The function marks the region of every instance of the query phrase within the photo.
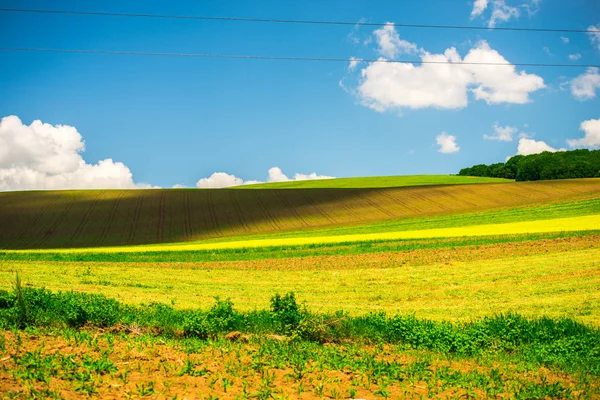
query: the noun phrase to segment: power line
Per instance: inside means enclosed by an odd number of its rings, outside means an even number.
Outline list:
[[[252,55],[219,54],[205,53],[181,53],[159,52],[135,51],[113,51],[109,50],[75,49],[37,48],[29,47],[0,47],[0,51],[37,52],[84,54],[117,55],[146,56],[169,57],[198,58],[227,59],[240,59],[287,61],[342,62],[348,63],[353,62],[382,63],[430,64],[465,65],[498,66],[546,67],[555,67],[600,68],[600,64],[596,65],[590,64],[560,64],[538,63],[505,63],[483,62],[468,62],[462,61],[458,62],[442,61],[406,60],[368,59],[346,58],[306,57],[284,56]]]
[[[125,17],[192,20],[215,21],[244,22],[265,23],[292,24],[330,25],[353,26],[362,26],[381,27],[391,24],[385,23],[357,22],[343,21],[311,20],[281,19],[248,18],[242,17],[221,17],[194,15],[179,15],[157,14],[104,12],[96,11],[84,11],[41,9],[0,8],[0,12],[38,13],[45,14],[75,15],[96,16]],[[600,30],[592,29],[569,29],[535,28],[495,27],[453,25],[405,24],[391,23],[394,27],[435,29],[451,29],[505,31],[536,32],[575,33],[600,33]]]

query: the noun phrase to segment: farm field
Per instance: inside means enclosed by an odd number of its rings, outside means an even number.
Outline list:
[[[0,371],[0,391],[26,397],[131,396],[173,397],[194,392],[201,398],[453,398],[462,396],[522,398],[597,398],[600,394],[600,233],[600,179],[522,183],[488,183],[372,189],[307,189],[118,191],[20,192],[0,194],[7,207],[0,209],[0,216],[16,230],[1,229],[4,250],[0,250],[0,351],[6,367]],[[275,306],[278,294],[294,293],[297,303]],[[310,198],[310,207],[289,209],[292,198]],[[252,208],[258,204],[274,206],[266,215]],[[216,230],[209,228],[214,221],[232,221]],[[109,208],[87,199],[111,199]],[[232,222],[243,215],[245,228]],[[179,236],[181,226],[195,234]],[[232,209],[227,211],[221,201],[231,201]],[[50,229],[30,225],[44,221]],[[193,225],[183,221],[194,214]]]
[[[70,248],[120,246],[214,240],[229,240],[234,237],[239,237],[300,231],[307,235],[315,235],[314,229],[347,227],[350,232],[357,227],[389,221],[407,221],[413,218],[448,216],[461,213],[473,213],[518,207],[597,199],[600,192],[600,179],[461,185],[420,186],[377,189],[310,189],[238,190],[234,189],[214,190],[171,190],[23,192],[0,193],[0,226],[11,227],[0,231],[0,248],[13,249]],[[420,228],[417,220],[413,228]],[[505,222],[500,219],[491,223]]]
[[[181,262],[173,253],[169,261],[150,258],[143,261],[119,261],[118,257],[103,261],[44,261],[6,260],[1,262],[0,289],[10,289],[16,270],[25,281],[35,287],[43,286],[52,290],[72,290],[100,293],[130,304],[138,304],[155,302],[172,304],[177,308],[209,307],[215,297],[230,298],[243,310],[268,308],[268,300],[273,294],[293,291],[306,301],[310,309],[331,312],[343,310],[355,315],[376,311],[405,315],[413,314],[420,318],[457,321],[470,319],[501,312],[516,312],[530,316],[566,317],[600,326],[600,294],[597,289],[600,282],[600,232],[567,237],[561,236],[524,240],[517,236],[505,243],[464,244],[449,242],[444,246],[430,248],[415,246],[414,250],[369,252],[353,254],[349,251],[330,249],[334,255],[311,255],[310,251],[293,258],[293,250],[288,251],[288,258],[235,259],[233,254],[227,261]]]

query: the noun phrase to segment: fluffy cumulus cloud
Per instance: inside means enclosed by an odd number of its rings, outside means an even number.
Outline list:
[[[575,61],[581,59],[581,55],[580,53],[574,53],[576,54],[571,54],[567,57],[572,61]]]
[[[522,104],[530,102],[529,94],[545,87],[543,79],[535,74],[528,74],[523,71],[517,72],[516,67],[512,65],[505,66],[501,65],[466,65],[466,69],[472,73],[473,79],[471,84],[475,86],[472,90],[475,95],[476,99],[485,101],[489,104],[509,103],[516,104]],[[487,42],[482,41],[468,53],[464,60],[466,63],[504,63],[508,64],[508,61],[498,52],[490,47]]]
[[[530,94],[545,87],[543,79],[536,75],[519,71],[485,41],[481,41],[474,46],[463,59],[454,48],[449,48],[442,54],[433,54],[422,51],[421,58],[425,63],[419,66],[408,63],[393,63],[377,62],[371,63],[361,70],[357,92],[361,104],[381,112],[392,109],[410,108],[415,109],[431,107],[446,109],[459,109],[468,106],[468,95],[471,91],[477,100],[482,100],[489,104],[499,104],[503,103],[522,104],[530,101]],[[508,65],[474,65],[468,63],[499,63]],[[453,64],[460,62],[467,64]]]
[[[567,44],[571,41],[570,40],[568,37],[560,36],[561,41],[565,44]]]
[[[268,170],[268,182],[275,182],[298,181],[312,180],[327,179],[332,179],[335,177],[323,175],[317,175],[316,173],[306,174],[298,173],[294,174],[294,178],[292,180],[286,175],[283,172],[279,167],[274,167]]]
[[[57,189],[127,188],[149,187],[134,183],[131,171],[122,163],[107,159],[100,161],[96,164],[87,164],[81,155],[86,148],[82,137],[75,127],[64,125],[53,125],[37,120],[28,125],[24,124],[17,116],[7,116],[0,121],[0,190]]]
[[[518,128],[509,126],[503,127],[496,123],[494,126],[494,133],[490,135],[484,133],[484,139],[489,140],[501,141],[508,142],[512,142],[513,138],[518,132]]]
[[[554,152],[558,151],[558,150],[550,146],[543,141],[537,141],[532,139],[526,138],[520,138],[518,145],[518,150],[517,155],[525,155],[536,154],[541,153],[546,151],[550,152]]]
[[[588,27],[588,30],[593,32],[588,33],[591,42],[600,52],[600,23],[596,25],[592,25]]]
[[[566,140],[570,147],[581,147],[600,148],[600,118],[595,120],[588,120],[581,123],[580,128],[584,133],[584,138],[578,139]]]
[[[488,25],[491,28],[495,27],[499,22],[506,22],[512,19],[518,19],[521,15],[521,10],[525,10],[528,16],[531,17],[539,11],[542,0],[527,0],[519,2],[515,5],[508,4],[506,0],[474,0],[471,15],[472,19],[483,15],[488,8],[490,11]]]
[[[446,154],[457,153],[460,149],[456,142],[456,137],[452,135],[447,134],[446,132],[442,132],[441,134],[436,137],[436,142],[439,147],[438,152]]]
[[[283,172],[279,167],[273,167],[268,170],[268,182],[281,182],[290,181],[290,179]]]
[[[262,183],[262,181],[257,181],[253,180],[245,181],[241,178],[222,172],[215,172],[210,177],[201,179],[196,183],[196,187],[201,188],[221,188]],[[293,178],[289,178],[279,167],[273,167],[268,170],[268,175],[267,182],[277,182],[298,181],[307,180],[332,179],[335,177],[323,175],[317,175],[316,173],[306,174],[296,173]]]
[[[393,58],[401,54],[414,53],[418,52],[418,49],[416,45],[405,40],[400,39],[398,32],[397,32],[393,23],[388,22],[385,26],[374,31],[374,35],[379,49],[378,50],[381,55],[389,58]]]
[[[196,187],[201,188],[220,188],[243,185],[244,181],[240,178],[223,172],[215,172],[207,178],[202,178],[196,183]]]
[[[596,90],[600,88],[600,78],[599,69],[595,67],[591,67],[586,70],[586,72],[571,81],[571,92],[574,97],[579,100],[582,101],[593,99],[596,95]]]

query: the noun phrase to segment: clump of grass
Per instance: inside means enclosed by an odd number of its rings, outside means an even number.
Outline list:
[[[18,272],[16,274],[14,288],[14,295],[16,307],[16,323],[20,328],[24,328],[28,324],[29,320],[27,305],[24,297],[23,290],[20,278]]]
[[[105,296],[85,293],[69,292],[52,293],[46,289],[23,287],[20,277],[16,274],[13,292],[0,291],[0,316],[5,317],[0,319],[0,325],[17,327],[23,329],[29,326],[48,325],[59,325],[63,324],[70,327],[80,327],[86,324],[101,327],[108,327],[116,324],[121,317],[121,311],[124,307],[116,300],[107,298]]]

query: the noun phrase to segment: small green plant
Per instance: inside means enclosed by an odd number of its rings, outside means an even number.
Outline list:
[[[277,293],[270,299],[271,306],[271,310],[274,314],[279,324],[280,331],[285,334],[290,334],[296,330],[304,318],[305,317],[305,313],[296,301],[294,292],[290,292],[282,296]]]
[[[14,291],[16,299],[17,311],[17,325],[22,329],[28,325],[29,321],[29,315],[27,305],[25,300],[24,293],[18,271],[15,278]]]
[[[156,393],[154,387],[155,385],[153,381],[151,381],[146,384],[145,383],[137,384],[136,383],[137,394],[140,396],[148,396]]]
[[[197,369],[199,364],[188,357],[185,363],[183,368],[177,373],[177,376],[182,376],[187,375],[197,377],[208,375],[209,371],[205,368]]]

